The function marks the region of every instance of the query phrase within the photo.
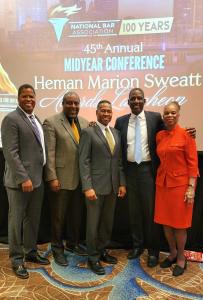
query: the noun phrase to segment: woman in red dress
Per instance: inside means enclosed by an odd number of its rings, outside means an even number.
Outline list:
[[[184,255],[184,249],[187,237],[187,233],[186,229],[191,226],[192,214],[195,191],[196,178],[198,175],[198,161],[195,140],[189,136],[185,130],[178,125],[180,107],[177,102],[172,102],[164,107],[163,119],[167,129],[159,132],[156,137],[157,143],[157,153],[160,159],[160,165],[157,172],[156,185],[155,215],[154,220],[156,223],[163,224],[164,232],[169,245],[170,255],[159,265],[163,268],[169,267],[176,262],[176,266],[173,270],[173,275],[176,276],[182,275],[186,266],[186,259]]]

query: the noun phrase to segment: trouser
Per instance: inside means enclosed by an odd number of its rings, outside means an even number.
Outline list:
[[[128,162],[126,175],[127,183],[127,191],[129,211],[129,216],[133,245],[134,248],[148,248],[149,254],[154,255],[158,253],[159,247],[160,232],[159,225],[154,223],[154,212],[155,190],[155,179],[152,171],[152,167],[151,162],[144,162],[140,164]]]
[[[24,253],[28,254],[28,253],[37,251],[37,241],[40,219],[44,188],[42,183],[41,186],[35,189],[31,192],[23,192],[19,189],[6,188],[7,192],[9,205],[8,222],[8,229],[9,251],[9,255],[13,266],[19,265],[23,263]]]
[[[69,240],[71,244],[75,244],[79,243],[81,231],[81,222],[82,222],[85,205],[84,202],[84,197],[81,191],[81,187],[80,185],[74,190],[60,190],[59,192],[53,193],[50,199],[51,219],[51,243],[52,251],[59,252],[63,252],[64,250],[63,240],[66,236],[67,230],[68,232]]]
[[[98,261],[101,254],[105,249],[110,242],[113,224],[116,201],[117,196],[113,192],[108,195],[97,195],[97,200],[90,200],[86,199],[87,213],[86,237],[87,249],[89,260],[94,261]]]

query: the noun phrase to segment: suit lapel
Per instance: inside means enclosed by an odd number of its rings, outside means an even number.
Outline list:
[[[108,143],[102,131],[98,125],[97,124],[94,128],[96,133],[103,142],[109,152],[111,153]]]
[[[87,127],[87,123],[81,118],[78,116],[78,120],[80,127],[81,130]]]
[[[62,125],[68,133],[76,145],[78,146],[78,144],[76,140],[72,131],[72,130],[71,126],[68,120],[63,113],[63,111],[60,116],[61,123]]]
[[[39,145],[42,147],[41,143],[38,139],[36,135],[32,125],[28,118],[27,117],[19,107],[17,107],[16,110],[17,112],[23,120],[28,126],[34,135],[34,136],[36,139]],[[36,117],[39,123],[41,124],[41,123],[37,117]]]
[[[110,128],[111,132],[114,138],[115,143],[114,152],[112,153],[115,153],[116,148],[119,142],[118,140],[118,136],[115,129],[111,127]]]
[[[150,115],[146,110],[145,113],[146,121],[147,129],[148,143],[149,147],[150,145],[151,136],[152,132],[153,124],[151,117],[150,119]]]
[[[104,143],[108,151],[112,154],[108,143],[102,131],[98,125],[94,127],[95,129],[95,131],[100,138]],[[115,142],[114,153],[115,151],[116,146],[118,143],[118,139],[113,129],[113,128],[110,127],[111,132],[114,138]]]
[[[131,115],[129,113],[123,121],[123,123],[122,127],[123,125],[123,130],[122,134],[123,142],[125,146],[125,149],[127,149],[127,136],[128,128],[129,120]]]

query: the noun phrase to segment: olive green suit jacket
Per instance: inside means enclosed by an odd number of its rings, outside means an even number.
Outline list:
[[[63,111],[45,120],[43,126],[44,130],[46,150],[47,156],[47,161],[45,169],[45,180],[50,181],[56,179],[60,180],[61,189],[72,190],[76,189],[79,183],[80,178],[79,173],[79,161],[78,148],[79,146],[73,134],[71,126]],[[88,121],[81,117],[78,117],[78,119],[81,129],[88,127]]]

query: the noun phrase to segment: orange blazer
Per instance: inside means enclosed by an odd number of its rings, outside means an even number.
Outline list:
[[[191,138],[187,132],[182,128],[178,124],[172,131],[163,130],[158,133],[156,137],[157,147],[157,153],[160,159],[160,165],[157,172],[156,184],[160,186],[174,187],[188,184],[189,177],[196,177],[199,175],[198,168],[198,159],[196,147],[195,139]]]

